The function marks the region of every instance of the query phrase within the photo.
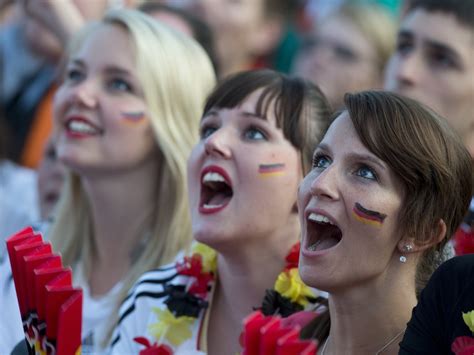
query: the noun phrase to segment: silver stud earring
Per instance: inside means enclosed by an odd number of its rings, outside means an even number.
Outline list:
[[[413,250],[413,246],[411,244],[407,244],[403,246],[403,251],[407,252],[411,252]],[[399,260],[401,263],[405,263],[407,260],[406,256],[402,255],[401,255],[399,259]]]

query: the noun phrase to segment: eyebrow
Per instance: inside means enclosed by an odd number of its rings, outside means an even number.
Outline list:
[[[453,57],[456,61],[460,59],[460,57],[456,50],[455,50],[447,44],[430,38],[422,38],[422,40],[423,44],[437,51],[445,52],[449,56]],[[402,29],[402,30],[399,31],[398,36],[403,38],[412,40],[415,37],[412,31]]]
[[[256,113],[254,112],[244,111],[240,113],[240,116],[254,118],[262,119],[263,120],[267,120],[266,116],[263,116]],[[223,108],[213,108],[209,110],[202,116],[201,120],[209,116],[216,116],[218,115],[218,111],[222,109]]]
[[[383,162],[378,158],[377,158],[372,155],[366,154],[350,153],[346,156],[351,160],[358,160],[370,162],[376,165],[381,168],[381,169],[386,170],[387,168]],[[318,145],[316,149],[317,150],[321,150],[330,153],[331,151],[330,147],[326,144],[322,143],[322,144]]]
[[[128,70],[113,64],[111,65],[106,65],[104,70],[108,75],[115,74],[130,76],[132,76],[131,72]],[[72,64],[82,67],[86,67],[86,66],[85,62],[81,59],[80,58],[76,58],[71,61]]]
[[[256,118],[264,120],[267,120],[267,117],[265,115],[261,115],[255,112],[254,112],[245,111],[241,113],[242,116],[247,117]]]

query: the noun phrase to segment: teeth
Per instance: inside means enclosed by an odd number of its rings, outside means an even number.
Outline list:
[[[82,121],[76,121],[74,120],[69,122],[68,127],[69,130],[74,132],[86,134],[94,134],[99,132],[93,127],[87,123]]]
[[[208,209],[215,208],[223,206],[222,204],[218,205],[205,204],[202,206],[206,209]]]
[[[310,220],[319,223],[325,223],[329,224],[334,225],[328,218],[328,217],[318,214],[314,213],[312,213],[308,216],[308,220]]]
[[[205,174],[203,178],[203,182],[225,182],[225,180],[223,176],[218,173],[214,172],[209,172]]]

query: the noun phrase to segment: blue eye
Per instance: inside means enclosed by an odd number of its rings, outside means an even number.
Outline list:
[[[362,166],[356,170],[355,174],[365,179],[373,180],[377,180],[377,176],[374,171],[370,168],[366,166]]]
[[[76,68],[71,68],[67,70],[65,78],[65,81],[72,82],[78,82],[84,78],[85,77],[84,73]]]
[[[329,166],[331,162],[329,158],[323,155],[319,155],[317,154],[313,157],[313,161],[312,165],[313,169],[325,169]]]
[[[253,140],[266,140],[266,137],[264,133],[259,129],[252,127],[245,131],[244,136],[246,139]]]
[[[132,91],[132,87],[129,83],[122,79],[118,78],[113,78],[115,79],[111,79],[107,84],[108,88],[112,89],[110,90],[125,92],[130,92]]]
[[[201,139],[205,139],[207,138],[214,133],[217,129],[216,127],[208,125],[206,125],[202,127],[200,131],[200,135]]]

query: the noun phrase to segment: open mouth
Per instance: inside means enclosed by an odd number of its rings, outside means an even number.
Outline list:
[[[88,136],[95,135],[101,135],[104,131],[87,120],[80,118],[72,118],[66,121],[65,127],[68,133],[74,135]]]
[[[230,201],[233,195],[233,192],[230,181],[225,172],[221,169],[214,168],[210,168],[203,171],[201,179],[201,195],[199,208],[202,213],[213,213],[222,210]]]
[[[307,218],[306,229],[306,248],[310,251],[320,251],[329,249],[337,245],[342,240],[342,232],[336,224],[329,220],[329,218],[320,214],[314,213],[310,213]]]

